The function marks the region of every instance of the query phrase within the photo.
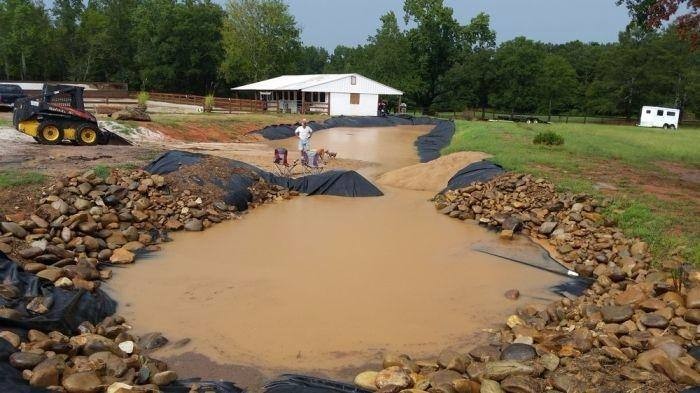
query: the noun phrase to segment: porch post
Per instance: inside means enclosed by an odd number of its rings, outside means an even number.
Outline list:
[[[300,90],[301,98],[301,105],[302,109],[301,110],[301,114],[303,115],[307,114],[305,112],[305,92],[301,91]]]

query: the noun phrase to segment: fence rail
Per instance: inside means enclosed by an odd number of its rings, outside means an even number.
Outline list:
[[[218,97],[214,97],[212,110],[218,112],[260,112],[266,110],[265,102],[258,100]],[[149,100],[177,104],[197,106],[204,108],[206,97],[197,95],[185,94],[178,94],[154,92],[149,92]],[[139,92],[133,92],[129,95],[133,98],[137,98]]]
[[[486,120],[506,120],[511,118],[520,119],[524,119],[529,117],[556,123],[598,124],[619,125],[635,125],[639,122],[637,118],[631,118],[607,116],[592,116],[570,115],[563,114],[559,115],[551,115],[551,120],[548,115],[519,113],[512,114],[503,112],[498,112],[487,110],[484,115]],[[468,109],[461,112],[443,113],[443,115],[450,115],[455,118],[460,119],[482,119],[482,114],[481,109]],[[679,126],[700,127],[700,120],[690,119],[686,119],[679,122]]]

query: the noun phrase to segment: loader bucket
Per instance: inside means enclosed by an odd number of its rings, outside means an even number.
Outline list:
[[[124,146],[128,145],[132,145],[132,143],[126,139],[119,135],[109,131],[102,129],[103,139],[100,144],[105,145],[120,145]]]

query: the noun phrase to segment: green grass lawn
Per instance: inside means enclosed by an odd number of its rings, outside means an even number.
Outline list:
[[[40,173],[34,172],[28,172],[9,170],[2,170],[0,173],[0,188],[4,188],[24,185],[39,184],[43,183],[47,179],[46,175]]]
[[[658,129],[646,129],[637,127],[584,124],[527,125],[522,123],[464,121],[456,120],[457,131],[451,143],[443,152],[448,153],[466,150],[483,151],[494,155],[494,160],[509,170],[530,173],[550,179],[562,190],[600,195],[597,184],[608,183],[618,188],[612,194],[614,203],[606,214],[617,219],[619,225],[628,235],[640,237],[650,244],[656,260],[660,261],[675,253],[679,253],[693,263],[700,264],[700,207],[697,202],[700,188],[697,183],[685,182],[668,170],[668,164],[687,171],[700,170],[700,129],[683,129],[671,132]],[[531,141],[540,131],[553,131],[564,137],[565,144],[553,147],[534,145]],[[643,188],[649,184],[661,187],[663,192],[649,192]]]

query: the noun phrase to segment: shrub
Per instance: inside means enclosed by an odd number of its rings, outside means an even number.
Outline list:
[[[564,138],[560,135],[554,132],[550,131],[544,132],[539,132],[533,140],[533,144],[554,145],[564,145]]]
[[[107,178],[110,174],[111,172],[111,168],[105,165],[98,165],[93,168],[93,170],[96,176],[103,179]]]
[[[149,99],[149,93],[145,91],[140,91],[137,97],[139,107],[140,106],[145,107],[147,106],[147,102]]]
[[[212,112],[214,105],[214,98],[213,94],[211,94],[204,97],[204,111],[207,112]]]

